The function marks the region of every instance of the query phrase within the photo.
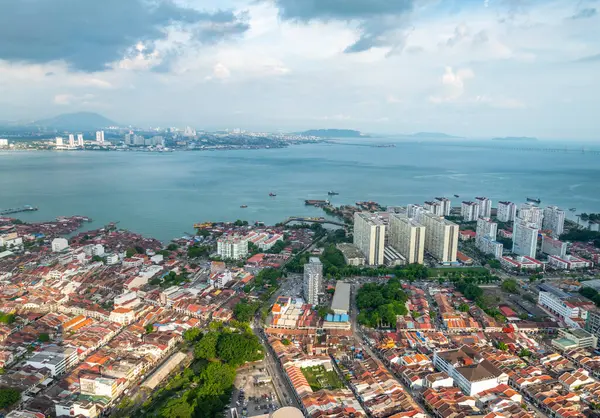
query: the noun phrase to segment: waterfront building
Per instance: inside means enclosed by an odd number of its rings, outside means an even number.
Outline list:
[[[425,210],[423,206],[416,204],[409,204],[406,209],[408,217],[411,218],[416,219],[417,221],[419,220],[421,215]]]
[[[408,264],[418,263],[423,265],[424,259],[425,237],[425,226],[403,214],[391,214],[389,220],[389,244],[401,254]]]
[[[318,257],[311,257],[308,263],[304,265],[303,288],[303,294],[305,299],[308,304],[317,305],[319,304],[319,296],[322,292],[323,265]]]
[[[444,216],[450,216],[452,205],[451,201],[447,198],[443,197],[436,197],[435,200],[441,204],[443,209],[441,215]]]
[[[542,239],[541,253],[548,255],[552,255],[562,257],[566,256],[567,248],[567,243],[552,238],[547,236],[543,236]]]
[[[365,254],[366,264],[371,265],[384,265],[385,230],[385,223],[375,214],[367,212],[357,212],[354,216],[354,245]]]
[[[105,136],[104,131],[97,131],[96,134],[96,142],[103,144],[105,140]]]
[[[69,147],[74,148],[75,146],[75,138],[74,134],[69,134],[68,138],[69,142]]]
[[[68,248],[69,246],[67,239],[63,238],[54,238],[51,244],[51,247],[53,252],[59,252],[64,250]]]
[[[451,222],[442,217],[428,213],[424,213],[422,217],[421,223],[425,228],[425,250],[429,252],[432,256],[442,263],[451,263],[456,262],[457,257],[459,234],[459,229],[458,225]]]
[[[236,236],[226,236],[228,237],[220,238],[217,242],[217,252],[220,257],[224,259],[228,259],[239,260],[245,258],[248,254],[248,241],[240,237]]]
[[[500,201],[498,204],[497,213],[497,217],[500,222],[512,222],[516,219],[517,205],[511,202],[505,201]]]
[[[513,243],[512,252],[518,255],[536,258],[537,248],[538,229],[535,224],[529,223],[521,219],[517,218],[514,225],[513,236]]]
[[[523,203],[519,209],[518,218],[526,222],[534,225],[537,229],[541,229],[543,224],[543,220],[544,214],[542,209],[531,203]]]
[[[56,137],[55,140],[55,145],[58,147],[60,147],[64,146],[64,142],[62,137]]]
[[[77,146],[79,147],[83,147],[84,145],[84,141],[83,134],[77,134]]]
[[[461,216],[465,222],[471,222],[475,221],[479,218],[480,214],[480,208],[478,204],[474,202],[467,201],[463,201],[461,205]]]
[[[552,237],[558,238],[564,231],[565,215],[564,211],[555,206],[550,206],[545,208],[543,214],[543,230],[548,230],[552,232]]]
[[[8,139],[1,139],[0,137],[0,148],[3,148],[8,147],[9,143],[8,144]]]
[[[426,211],[430,213],[434,214],[438,216],[444,216],[444,209],[443,204],[437,201],[426,201],[423,206]]]
[[[486,197],[476,197],[475,202],[479,207],[479,216],[482,217],[487,218],[491,217],[492,201]]]

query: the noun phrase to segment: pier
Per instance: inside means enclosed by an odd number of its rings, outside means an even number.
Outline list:
[[[285,225],[286,225],[292,222],[308,223],[312,223],[329,224],[338,226],[343,227],[347,227],[347,225],[341,222],[339,222],[328,220],[324,218],[315,218],[295,217],[290,217],[285,221],[280,224]]]
[[[0,209],[0,216],[1,216],[18,213],[25,212],[37,211],[38,209],[37,207],[33,207],[28,205],[25,205],[25,206],[17,208],[4,209]]]

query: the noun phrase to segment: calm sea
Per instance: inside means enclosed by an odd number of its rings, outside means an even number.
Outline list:
[[[38,212],[16,215],[26,221],[53,219],[61,215],[87,215],[95,220],[89,227],[99,227],[111,221],[119,221],[121,227],[163,240],[168,240],[192,231],[194,222],[245,219],[273,224],[290,216],[323,216],[321,210],[303,205],[305,199],[328,199],[327,192],[333,189],[341,194],[330,199],[336,204],[352,203],[358,200],[374,200],[386,205],[421,203],[436,196],[449,196],[455,203],[481,195],[490,197],[495,203],[499,200],[522,202],[528,197],[541,198],[543,205],[554,204],[566,209],[574,207],[578,212],[600,212],[600,156],[571,145],[575,152],[528,150],[514,148],[565,148],[557,143],[514,144],[486,142],[398,142],[395,148],[376,148],[353,140],[327,144],[304,145],[272,150],[201,152],[177,152],[165,154],[112,152],[0,152],[0,209],[28,204],[40,207]],[[372,144],[391,140],[371,140]],[[269,197],[270,192],[277,193],[276,197]]]

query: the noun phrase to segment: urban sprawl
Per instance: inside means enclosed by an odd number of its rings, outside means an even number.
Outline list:
[[[9,418],[76,417],[303,417],[448,418],[543,417],[572,418],[596,416],[600,410],[600,352],[596,351],[600,329],[600,284],[596,267],[600,253],[599,214],[581,214],[574,223],[556,206],[541,207],[538,198],[522,204],[501,201],[495,206],[484,196],[453,206],[449,198],[439,197],[420,205],[386,208],[373,201],[335,207],[327,201],[306,201],[322,209],[329,217],[290,220],[274,226],[242,221],[196,223],[195,233],[164,244],[110,224],[98,230],[80,232],[89,219],[78,215],[40,223],[25,223],[13,217],[0,217],[0,413]]]

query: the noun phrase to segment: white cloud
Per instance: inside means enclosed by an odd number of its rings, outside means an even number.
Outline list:
[[[442,91],[440,95],[435,95],[430,97],[430,101],[433,103],[439,103],[455,101],[461,98],[465,90],[465,82],[475,76],[474,72],[469,68],[463,68],[456,71],[451,67],[447,66],[443,75],[441,78]]]
[[[58,105],[62,106],[77,105],[86,105],[91,104],[91,101],[96,97],[92,94],[86,94],[79,96],[74,95],[70,94],[57,94],[54,98],[53,102]]]

